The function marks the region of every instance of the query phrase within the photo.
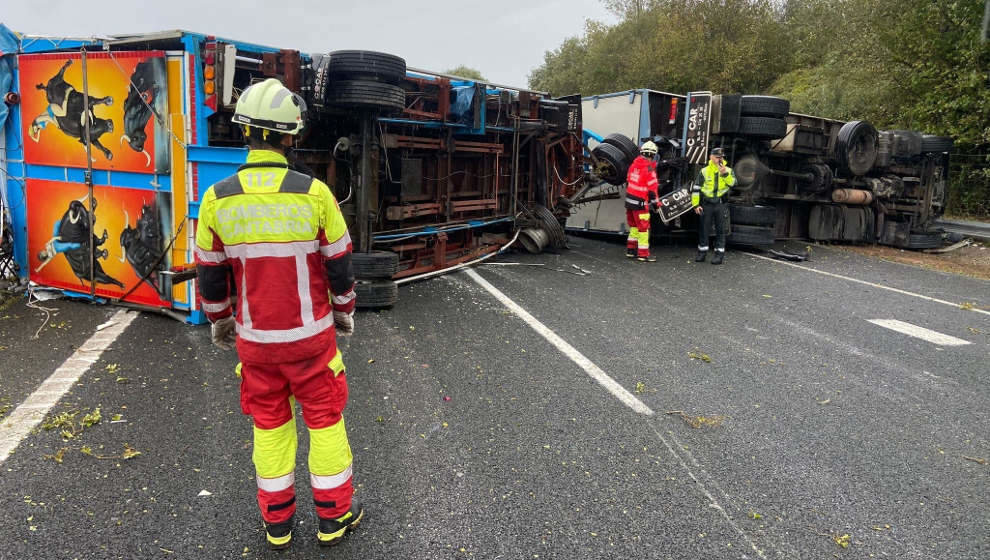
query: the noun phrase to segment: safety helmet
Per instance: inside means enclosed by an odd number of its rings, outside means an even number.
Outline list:
[[[253,84],[243,91],[237,101],[232,122],[252,127],[256,127],[291,135],[298,134],[304,127],[303,115],[306,110],[306,105],[302,98],[287,88],[276,78],[269,78],[263,81]]]
[[[656,144],[651,141],[647,141],[641,146],[640,151],[643,155],[653,156],[658,153],[658,148]]]

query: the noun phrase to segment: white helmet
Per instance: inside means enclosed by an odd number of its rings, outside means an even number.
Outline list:
[[[654,142],[650,141],[646,141],[640,148],[640,153],[644,155],[651,156],[655,156],[658,152],[658,147]]]
[[[303,112],[307,109],[304,101],[275,78],[270,78],[261,82],[253,84],[242,92],[237,102],[232,122],[252,127],[256,127],[291,135],[297,134],[304,128]]]

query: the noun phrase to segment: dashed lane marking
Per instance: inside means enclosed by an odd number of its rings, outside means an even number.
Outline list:
[[[959,346],[972,344],[968,341],[961,339],[932,330],[897,320],[889,319],[872,319],[868,322],[904,334],[927,341],[940,346]]]
[[[507,296],[488,282],[473,270],[467,269],[466,274],[513,312],[522,319],[532,328],[585,371],[590,376],[624,404],[639,414],[650,416],[655,412],[624,388],[590,360]]]
[[[10,454],[72,386],[92,365],[97,362],[102,354],[118,337],[139,313],[120,310],[84,343],[21,404],[6,418],[0,424],[0,465],[4,462]]]
[[[956,303],[927,296],[920,294],[854,278],[820,270],[755,254],[751,253],[746,253],[751,257],[766,260],[777,264],[789,266],[816,273],[857,283],[897,293],[914,297],[933,302],[958,308],[962,308],[962,304]],[[990,316],[990,311],[973,308],[968,311],[979,313]]]

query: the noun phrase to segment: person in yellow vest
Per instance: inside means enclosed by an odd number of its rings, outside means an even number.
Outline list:
[[[360,503],[353,499],[352,456],[342,415],[348,395],[345,367],[334,333],[349,335],[354,331],[355,283],[351,260],[352,242],[337,202],[326,183],[292,169],[285,152],[304,125],[304,101],[272,77],[244,89],[237,102],[233,122],[241,126],[250,148],[246,163],[233,175],[210,186],[202,197],[196,235],[197,280],[203,311],[212,324],[212,343],[223,349],[236,348],[241,361],[236,370],[241,379],[240,398],[242,412],[253,417],[253,460],[256,472],[257,498],[270,548],[287,548],[291,543],[296,506],[295,481],[297,439],[294,401],[298,399],[309,434],[309,480],[317,517],[317,539],[320,545],[334,545],[361,521],[364,511]],[[231,282],[237,287],[232,297]]]
[[[726,241],[725,225],[728,220],[728,209],[727,196],[730,189],[736,182],[732,169],[726,165],[724,150],[717,147],[711,151],[709,164],[700,171],[692,190],[692,201],[695,213],[699,216],[698,251],[695,261],[702,262],[706,259],[709,248],[709,232],[713,222],[716,234],[715,253],[710,263],[716,265],[723,264]]]

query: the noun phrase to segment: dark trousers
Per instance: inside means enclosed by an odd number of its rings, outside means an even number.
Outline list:
[[[728,221],[728,205],[724,203],[713,203],[703,202],[701,206],[703,210],[700,226],[698,232],[698,246],[699,250],[708,250],[708,240],[713,220],[716,234],[716,242],[715,247],[717,250],[724,251],[726,244],[726,237],[725,226]]]

